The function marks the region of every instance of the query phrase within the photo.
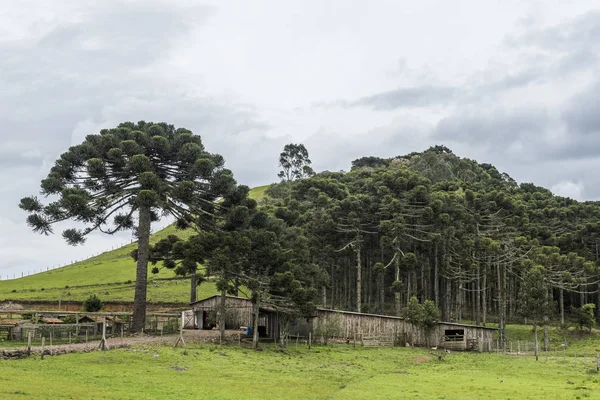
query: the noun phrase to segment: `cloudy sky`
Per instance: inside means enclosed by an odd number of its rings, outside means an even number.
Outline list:
[[[2,279],[82,259],[130,240],[130,234],[118,237],[92,236],[84,247],[70,248],[58,237],[40,237],[25,226],[26,214],[16,207],[20,198],[38,192],[39,182],[55,160],[68,146],[79,143],[86,135],[125,121],[164,121],[191,129],[202,136],[208,151],[222,153],[239,182],[254,186],[276,181],[278,153],[287,142],[303,142],[309,150],[316,170],[348,170],[352,159],[368,155],[389,157],[443,143],[462,156],[493,164],[520,182],[532,182],[552,189],[554,193],[582,200],[600,200],[600,6],[597,1],[447,0],[231,1],[166,1],[0,0],[0,227],[0,275]]]

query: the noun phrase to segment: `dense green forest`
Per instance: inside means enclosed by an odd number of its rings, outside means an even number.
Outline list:
[[[432,299],[440,309],[443,321],[471,319],[477,324],[497,321],[501,328],[509,321],[537,321],[547,324],[552,317],[563,322],[587,303],[600,304],[599,288],[599,229],[600,203],[579,201],[555,196],[548,190],[530,183],[517,184],[511,177],[498,171],[494,166],[459,157],[443,146],[435,146],[426,151],[388,159],[366,157],[353,161],[350,172],[323,172],[308,178],[283,181],[270,187],[263,209],[301,231],[307,241],[310,264],[321,270],[320,281],[315,281],[319,294],[316,303],[327,307],[374,313],[401,314],[409,299],[414,295],[422,302]]]

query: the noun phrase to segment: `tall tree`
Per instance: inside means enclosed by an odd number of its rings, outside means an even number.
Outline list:
[[[277,176],[284,181],[292,181],[312,176],[315,174],[311,166],[311,162],[308,151],[303,144],[286,144],[283,151],[280,155],[279,165],[282,169]]]
[[[531,262],[526,262],[529,267],[524,275],[520,295],[520,308],[522,315],[533,320],[533,324],[535,341],[535,350],[536,362],[538,359],[538,353],[539,349],[537,331],[538,323],[543,316],[547,314],[549,306],[547,297],[548,289],[546,277],[546,272],[543,266],[536,265],[531,265]]]
[[[172,124],[141,122],[136,123],[126,122],[115,128],[101,130],[99,134],[88,135],[82,144],[72,147],[57,160],[47,176],[41,183],[41,194],[46,197],[52,196],[54,200],[44,205],[37,197],[27,197],[21,200],[20,207],[30,213],[26,223],[36,232],[48,235],[53,232],[53,224],[69,220],[75,222],[77,226],[63,231],[62,235],[69,245],[82,244],[90,233],[97,231],[109,234],[128,229],[133,230],[138,240],[135,295],[132,328],[134,332],[142,330],[145,323],[147,278],[151,224],[167,214],[176,218],[178,227],[182,228],[193,224],[199,227],[212,227],[217,206],[215,200],[233,189],[235,182],[231,172],[224,168],[224,159],[219,155],[211,154],[206,151],[199,136],[184,128],[176,129]]]

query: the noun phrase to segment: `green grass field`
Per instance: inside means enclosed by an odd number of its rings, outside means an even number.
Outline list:
[[[272,345],[259,353],[233,346],[189,345],[186,354],[182,350],[163,346],[145,347],[48,357],[43,360],[36,358],[1,362],[0,399],[58,399],[62,398],[129,399],[347,399],[529,399],[548,398],[553,399],[600,398],[600,375],[591,366],[575,365],[566,366],[560,361],[537,362],[531,357],[465,353],[450,353],[440,360],[428,350],[400,348],[354,349],[349,346],[315,347],[311,350],[301,345],[297,348],[293,344],[284,352]]]
[[[0,300],[43,300],[47,301],[70,300],[83,300],[93,293],[97,294],[102,300],[123,301],[133,301],[135,274],[135,263],[129,254],[138,246],[135,242],[125,246],[68,266],[13,280],[0,281]],[[149,273],[148,301],[155,302],[187,302],[189,298],[189,281],[161,281],[156,278],[174,278],[174,272],[167,270],[162,270],[157,274]],[[152,243],[173,234],[183,238],[189,237],[194,231],[188,230],[180,231],[171,225],[153,234],[151,238]],[[214,284],[209,282],[201,285],[198,294],[199,298],[215,294]],[[268,185],[251,189],[250,197],[259,200],[263,198]]]

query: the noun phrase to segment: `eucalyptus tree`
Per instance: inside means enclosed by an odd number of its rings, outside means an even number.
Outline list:
[[[284,146],[284,151],[280,154],[279,165],[282,169],[278,175],[280,179],[287,182],[297,180],[315,175],[315,173],[311,166],[311,162],[308,151],[303,144],[295,144],[291,143]]]
[[[202,228],[213,227],[217,207],[215,200],[232,190],[235,183],[231,172],[224,168],[224,158],[206,151],[200,137],[185,128],[176,129],[173,125],[141,121],[137,123],[125,122],[112,129],[102,129],[99,134],[88,135],[82,143],[71,147],[56,160],[48,175],[41,183],[41,194],[50,200],[45,203],[36,196],[27,197],[21,200],[20,207],[30,213],[26,222],[36,232],[48,235],[52,233],[54,225],[66,221],[72,221],[74,226],[63,231],[62,235],[69,245],[78,245],[84,243],[88,235],[96,231],[111,234],[124,230],[132,230],[137,238],[138,247],[132,331],[142,331],[145,322],[147,278],[151,224],[169,215],[176,219],[178,227],[183,228],[193,225]]]

